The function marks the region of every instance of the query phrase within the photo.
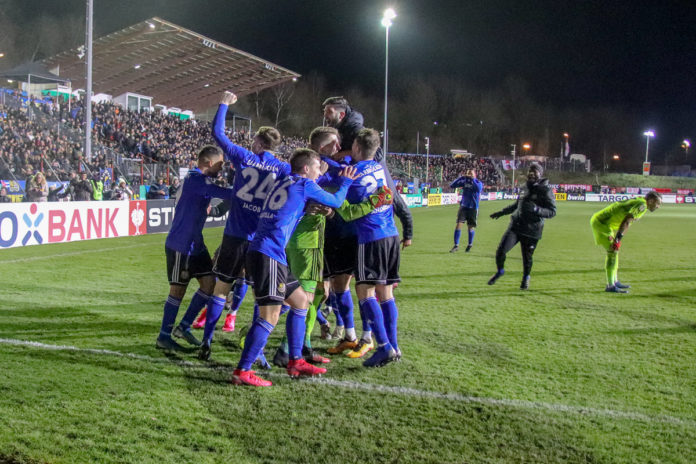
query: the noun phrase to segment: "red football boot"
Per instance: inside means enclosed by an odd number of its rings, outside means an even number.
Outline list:
[[[197,329],[199,329],[204,328],[206,319],[207,308],[204,308],[192,326],[192,328]]]
[[[231,382],[235,385],[246,385],[258,387],[267,387],[272,386],[272,382],[263,379],[255,375],[255,371],[250,370],[246,371],[242,371],[241,369],[235,369],[232,377]]]
[[[327,369],[314,366],[308,363],[302,358],[294,360],[290,360],[288,364],[287,370],[288,376],[296,378],[302,376],[313,376],[320,375],[326,373]]]
[[[236,314],[227,313],[222,331],[227,332],[233,332],[235,329]]]

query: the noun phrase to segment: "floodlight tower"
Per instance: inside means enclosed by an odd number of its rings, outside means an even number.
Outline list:
[[[386,32],[385,37],[385,85],[384,108],[384,121],[383,146],[384,156],[387,157],[388,143],[388,127],[387,123],[388,111],[388,68],[389,46],[389,31],[392,24],[392,20],[397,16],[393,8],[389,8],[384,11],[382,20],[381,21],[382,26],[385,27]]]

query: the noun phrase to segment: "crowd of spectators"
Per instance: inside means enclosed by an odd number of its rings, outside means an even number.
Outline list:
[[[475,169],[478,178],[488,187],[496,187],[502,185],[502,178],[494,160],[489,158],[467,157],[455,157],[447,155],[433,156],[417,155],[391,154],[387,158],[390,169],[395,177],[419,178],[422,183],[426,178],[426,164],[428,171],[428,179],[431,185],[438,187],[446,186],[469,169]]]
[[[161,168],[152,177],[146,169],[142,182],[150,186],[151,198],[175,197],[179,187],[176,174],[182,168],[194,167],[197,152],[202,145],[213,144],[210,125],[193,119],[183,120],[178,117],[155,111],[140,112],[125,110],[117,104],[106,102],[93,104],[92,119],[93,140],[91,160],[85,160],[82,142],[85,113],[83,100],[74,97],[69,103],[56,104],[50,98],[39,101],[28,99],[28,104],[0,105],[0,180],[26,180],[27,198],[37,201],[102,197],[107,198],[133,198],[141,181],[140,174],[127,175],[115,165],[124,159],[142,160],[149,165],[157,165]],[[498,185],[500,181],[498,171],[490,158],[454,158],[450,156],[432,156],[429,161],[431,182],[445,185],[469,168],[477,169],[479,178],[487,185]],[[426,160],[424,156],[389,155],[388,162],[398,178],[417,177],[424,181]],[[305,138],[284,136],[276,155],[286,161],[295,149],[306,145]],[[250,148],[251,144],[250,134],[243,129],[236,132],[228,131],[228,137],[235,143]],[[108,168],[117,179],[111,186],[96,188],[103,180],[98,174]],[[44,185],[48,181],[70,181],[67,187],[53,191]],[[172,176],[162,176],[165,171]],[[86,176],[85,182],[78,184]]]

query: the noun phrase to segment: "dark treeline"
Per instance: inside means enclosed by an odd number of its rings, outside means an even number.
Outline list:
[[[590,158],[594,169],[600,169],[605,160],[610,170],[637,170],[645,155],[645,140],[640,135],[644,129],[636,116],[619,108],[606,107],[558,109],[535,101],[526,83],[515,77],[508,77],[500,88],[490,89],[477,88],[458,78],[435,76],[393,76],[391,80],[389,106],[389,151],[394,152],[425,153],[423,137],[431,137],[431,153],[448,153],[450,149],[465,149],[480,156],[509,156],[512,144],[516,144],[519,155],[522,151],[521,146],[527,142],[532,146],[528,154],[559,157],[564,142],[563,133],[569,133],[571,153],[585,154]],[[326,79],[315,71],[294,82],[248,96],[240,101],[238,111],[251,115],[258,123],[275,125],[285,134],[297,136],[306,135],[310,128],[322,123],[321,102],[329,95],[344,95],[365,117],[366,125],[382,131],[384,104],[382,95],[369,95],[357,84],[351,88],[338,90],[329,88]],[[685,153],[677,147],[672,151],[657,157],[651,151],[651,160],[659,163],[684,164]],[[612,159],[615,154],[619,155],[619,161]],[[417,134],[421,141],[417,147]]]

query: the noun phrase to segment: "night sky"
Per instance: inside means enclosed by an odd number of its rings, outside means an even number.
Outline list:
[[[481,88],[494,88],[511,74],[525,79],[535,100],[559,109],[613,106],[638,114],[645,127],[657,131],[656,148],[696,134],[693,123],[696,112],[695,68],[696,62],[696,1],[556,1],[490,0],[444,1],[396,0],[390,2],[355,0],[239,0],[125,0],[117,1],[95,0],[95,36],[104,35],[155,15],[303,74],[315,69],[329,78],[329,86],[338,90],[356,86],[377,97],[383,92],[384,54],[384,29],[379,24],[384,7],[393,6],[398,15],[390,32],[390,74],[455,75]],[[18,23],[39,12],[51,16],[84,16],[84,0],[0,0],[0,7]]]

